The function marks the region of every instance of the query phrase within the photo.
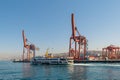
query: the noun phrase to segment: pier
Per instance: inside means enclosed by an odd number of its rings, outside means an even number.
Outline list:
[[[120,63],[120,60],[74,60],[74,63]]]

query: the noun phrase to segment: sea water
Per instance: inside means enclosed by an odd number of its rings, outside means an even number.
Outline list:
[[[8,61],[0,61],[0,80],[120,80],[120,64],[99,64],[101,63],[95,64],[81,64],[65,65],[30,65],[30,63],[15,63]]]

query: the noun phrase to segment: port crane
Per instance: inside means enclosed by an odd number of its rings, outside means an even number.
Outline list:
[[[35,50],[39,50],[39,48],[35,46],[35,45],[28,41],[28,40],[25,35],[24,30],[22,30],[23,44],[24,44],[23,49],[23,56],[22,57],[23,61],[30,61],[30,58],[34,57],[33,58],[35,57]],[[27,54],[24,53],[27,52]]]
[[[102,58],[106,60],[107,59],[120,59],[120,47],[114,45],[110,45],[104,48],[102,48]]]
[[[48,54],[49,49],[49,47],[46,51],[45,56],[45,58],[53,58],[53,55],[49,53]]]
[[[69,47],[69,57],[73,57],[74,59],[81,60],[79,59],[85,60],[87,43],[86,37],[82,36],[78,30],[75,24],[74,18],[74,14],[72,12],[71,16],[72,30],[72,34],[70,38]],[[80,54],[83,53],[83,57],[81,59]],[[74,43],[74,44],[73,45],[73,43]]]

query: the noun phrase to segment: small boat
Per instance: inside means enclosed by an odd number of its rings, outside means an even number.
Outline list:
[[[73,64],[73,59],[67,58],[62,58],[64,57],[58,58],[53,58],[39,57],[35,57],[35,58],[31,60],[31,64],[35,65],[39,64],[43,64],[56,65],[64,65]]]

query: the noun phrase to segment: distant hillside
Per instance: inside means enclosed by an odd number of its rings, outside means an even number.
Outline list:
[[[102,53],[102,51],[92,50],[88,50],[90,51],[87,51],[86,55],[91,55],[95,56],[103,54]],[[53,55],[57,57],[57,56],[61,57],[65,56],[64,57],[69,55],[68,51],[67,53],[54,53]],[[82,56],[82,53],[81,54]]]

